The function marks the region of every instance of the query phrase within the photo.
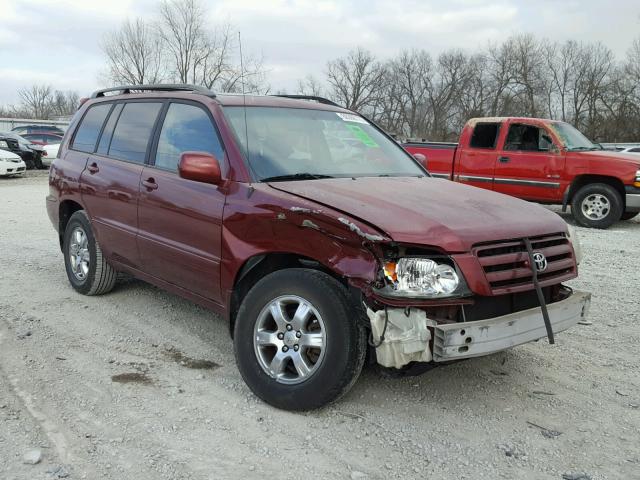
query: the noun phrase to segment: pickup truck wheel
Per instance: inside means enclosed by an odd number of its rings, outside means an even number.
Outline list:
[[[612,186],[605,184],[596,183],[587,185],[581,188],[574,196],[571,203],[572,213],[576,221],[581,225],[586,227],[606,229],[620,219],[622,214],[622,200],[620,195]]]
[[[260,280],[246,295],[237,314],[234,333],[236,362],[240,372],[248,386],[259,398],[278,408],[290,410],[308,410],[321,407],[339,398],[349,390],[360,374],[366,354],[366,335],[364,330],[355,320],[354,307],[344,286],[325,273],[307,269],[288,269],[272,273]]]
[[[81,294],[92,296],[107,293],[114,287],[118,273],[107,263],[93,234],[89,220],[85,212],[81,210],[74,213],[69,220],[64,232],[63,249],[66,270],[68,278],[73,288]]]
[[[624,221],[629,220],[634,218],[640,214],[640,212],[626,212],[622,214],[621,219],[622,220]]]

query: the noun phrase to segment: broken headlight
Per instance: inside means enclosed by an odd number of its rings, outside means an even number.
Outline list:
[[[404,257],[395,262],[387,262],[384,267],[384,274],[388,284],[383,293],[402,296],[429,298],[436,298],[462,295],[466,290],[466,286],[455,266],[448,263],[441,263],[428,258],[412,257]]]

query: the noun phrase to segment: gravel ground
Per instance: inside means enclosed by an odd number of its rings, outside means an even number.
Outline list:
[[[496,355],[440,368],[422,376],[400,380],[383,378],[368,368],[344,400],[320,411],[299,414],[277,411],[254,398],[236,371],[230,339],[224,322],[204,309],[138,281],[127,281],[102,298],[76,295],[67,282],[56,238],[45,212],[46,172],[32,173],[25,179],[0,179],[0,479],[102,478],[148,480],[288,477],[301,478],[559,479],[563,478],[640,479],[640,382],[638,297],[640,282],[640,222],[623,222],[606,231],[579,229],[586,257],[573,287],[594,292],[589,325],[580,325],[558,336],[555,347],[542,341]]]

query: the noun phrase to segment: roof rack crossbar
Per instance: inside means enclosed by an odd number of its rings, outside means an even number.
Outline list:
[[[315,101],[319,103],[334,106],[340,108],[345,108],[330,100],[323,97],[310,95],[300,95],[280,94],[272,95],[272,96],[295,99],[308,100]]]
[[[107,88],[98,90],[92,93],[91,98],[95,98],[104,97],[106,93],[113,92],[120,92],[120,94],[129,94],[133,91],[180,91],[200,93],[211,97],[215,97],[215,93],[205,87],[187,84],[146,84],[144,85],[129,85]]]

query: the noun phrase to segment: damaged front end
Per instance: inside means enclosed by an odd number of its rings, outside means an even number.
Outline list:
[[[522,250],[513,265],[516,270],[513,276],[523,275],[523,270],[528,269],[529,274],[518,280],[517,287],[492,294],[490,286],[481,284],[487,283],[486,276],[467,280],[454,255],[448,256],[436,251],[425,251],[409,247],[398,247],[386,253],[378,284],[365,293],[364,306],[371,328],[370,343],[375,349],[377,363],[385,367],[400,370],[416,364],[427,363],[435,364],[490,354],[546,337],[553,343],[553,335],[571,327],[587,316],[591,294],[574,290],[541,274],[537,269],[530,242],[524,238]],[[473,274],[482,271],[479,260],[472,269],[469,255],[461,255],[461,263]],[[469,282],[477,289],[490,294],[484,296],[470,289]],[[558,245],[552,245],[555,251],[559,251]]]

